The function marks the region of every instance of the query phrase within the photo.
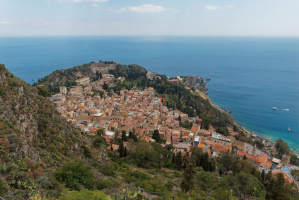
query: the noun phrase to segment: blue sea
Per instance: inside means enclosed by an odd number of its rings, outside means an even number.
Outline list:
[[[234,118],[239,124],[259,135],[266,137],[274,141],[278,138],[282,138],[295,150],[299,153],[299,38],[269,37],[185,37],[136,36],[132,37],[0,37],[0,63],[4,63],[10,71],[30,84],[39,78],[43,77],[58,69],[64,69],[94,61],[117,61],[122,64],[138,64],[151,71],[169,76],[186,75],[199,76],[205,78],[209,77],[212,79],[207,84],[209,91],[208,95],[214,104],[231,111]],[[275,106],[278,110],[271,110]],[[291,131],[287,132],[289,126]]]

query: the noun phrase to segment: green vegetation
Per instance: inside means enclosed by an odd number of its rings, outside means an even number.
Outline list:
[[[94,190],[96,191],[91,191],[84,189],[80,191],[70,191],[66,189],[64,190],[63,190],[60,197],[59,196],[59,200],[100,200],[98,199],[105,200],[111,200],[111,198],[107,195],[105,195],[102,191]]]
[[[4,106],[0,109],[0,194],[8,199],[126,199],[179,199],[243,199],[250,196],[254,199],[298,199],[298,191],[280,175],[274,175],[270,173],[258,172],[249,161],[239,159],[233,154],[228,152],[215,159],[210,157],[199,148],[193,147],[190,152],[174,151],[172,145],[163,146],[157,129],[153,136],[156,142],[150,143],[137,139],[133,132],[129,132],[129,136],[123,133],[121,139],[116,139],[115,144],[119,145],[119,151],[105,151],[112,144],[106,144],[102,129],[98,131],[96,136],[90,136],[82,135],[60,116],[52,102],[45,98],[49,94],[41,87],[31,87],[9,73],[4,67],[0,64],[0,99]],[[227,134],[227,126],[233,127],[231,118],[226,114],[211,106],[210,102],[197,95],[180,84],[174,84],[167,81],[166,76],[160,75],[152,80],[146,78],[146,70],[137,65],[117,65],[115,69],[110,71],[116,77],[124,76],[127,80],[109,89],[119,93],[121,88],[146,87],[154,87],[161,97],[166,97],[166,105],[174,109],[178,109],[192,116],[200,116],[203,120],[203,128],[207,129],[210,123],[216,126],[222,133]],[[90,76],[93,81],[102,75],[91,70],[89,63],[69,70],[57,71],[37,83],[45,83],[50,92],[57,91],[59,85],[72,86],[79,72],[85,76]],[[290,152],[286,144],[279,139],[276,145],[279,155]],[[180,125],[188,128],[192,128],[192,123],[182,122],[180,118]],[[246,135],[240,133],[239,138],[247,141]],[[298,162],[297,158],[292,155],[291,162]],[[57,77],[61,77],[62,82],[55,82]],[[105,62],[105,65],[110,65],[114,62]],[[292,175],[297,176],[298,172],[294,171]],[[47,85],[52,80],[53,84]]]
[[[80,185],[88,189],[93,189],[95,184],[93,171],[92,172],[90,167],[83,164],[83,162],[79,161],[72,161],[74,162],[69,162],[62,167],[57,170],[55,174],[56,179],[60,182],[65,182],[67,188],[78,190],[80,189]]]

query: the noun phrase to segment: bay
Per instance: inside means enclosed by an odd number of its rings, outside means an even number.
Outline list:
[[[207,84],[209,91],[208,95],[215,104],[231,111],[233,116],[238,123],[257,134],[268,138],[274,141],[278,138],[282,138],[295,150],[299,153],[299,38],[293,37],[209,37],[157,36],[111,37],[0,37],[0,63],[4,63],[9,70],[17,76],[29,83],[47,75],[58,69],[64,69],[94,61],[117,61],[122,64],[138,64],[151,71],[170,76],[185,75],[200,76],[206,78],[210,76],[211,80]],[[271,110],[275,106],[278,110]],[[281,109],[290,109],[287,112]],[[291,131],[287,130],[290,125]]]

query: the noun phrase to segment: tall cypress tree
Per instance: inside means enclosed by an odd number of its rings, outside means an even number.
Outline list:
[[[179,169],[183,168],[182,167],[182,162],[183,162],[180,150],[177,154],[176,159],[176,164]]]
[[[160,135],[158,130],[154,130],[154,132],[152,138],[155,139],[155,140],[158,144],[160,140]]]
[[[195,172],[193,168],[193,166],[191,162],[188,162],[187,165],[186,169],[184,171],[183,175],[183,179],[180,186],[181,188],[184,192],[188,192],[194,185],[194,181],[193,179]]]
[[[121,159],[124,155],[124,146],[122,141],[119,146],[118,152],[119,152]]]
[[[122,131],[122,142],[124,141],[128,141],[127,140],[126,132],[124,131]]]
[[[125,146],[124,151],[123,157],[126,157],[127,155],[127,148]]]
[[[264,183],[265,177],[265,171],[263,170],[261,174],[261,179],[262,183]]]

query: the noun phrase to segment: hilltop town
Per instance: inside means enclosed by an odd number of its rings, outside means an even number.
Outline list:
[[[87,196],[109,200],[116,199],[219,199],[298,199],[298,171],[296,160],[285,143],[279,139],[275,144],[253,134],[238,126],[226,112],[212,105],[206,95],[205,81],[199,77],[168,77],[151,72],[137,65],[124,66],[114,62],[95,62],[60,71],[56,71],[41,80],[34,86],[27,84],[9,72],[4,65],[0,65],[0,193],[0,197],[7,199],[83,199]]]
[[[191,148],[196,147],[200,148],[212,158],[216,158],[227,152],[232,152],[237,157],[241,159],[245,158],[255,166],[258,171],[268,173],[270,170],[274,175],[280,173],[291,183],[297,184],[296,180],[291,174],[291,170],[298,170],[298,166],[290,165],[290,156],[285,154],[279,159],[272,156],[277,153],[274,143],[250,133],[234,127],[226,127],[228,132],[224,135],[218,132],[217,128],[213,127],[212,124],[198,117],[191,116],[176,109],[167,107],[165,98],[158,95],[153,87],[139,88],[133,85],[130,89],[121,88],[118,93],[114,92],[113,88],[126,80],[126,77],[116,77],[110,73],[118,63],[106,63],[101,62],[90,64],[96,72],[97,76],[92,79],[88,76],[75,79],[76,85],[71,87],[59,86],[59,93],[53,94],[50,98],[56,105],[58,110],[64,118],[84,134],[93,136],[101,133],[108,145],[107,150],[113,151],[117,151],[119,147],[117,139],[122,138],[124,134],[128,137],[132,133],[139,139],[150,143],[156,141],[157,136],[155,132],[159,134],[158,138],[161,142],[161,146],[166,147],[171,145],[174,153],[180,152],[182,156],[191,156]],[[174,78],[168,78],[168,82],[175,84],[182,84],[187,82],[179,76]],[[185,88],[197,94],[204,95],[200,89],[194,89],[194,85],[185,85]],[[151,72],[147,72],[146,77],[149,79],[161,78],[156,74]],[[253,143],[246,142],[246,138],[259,142]],[[261,148],[257,147],[256,143],[260,144]],[[127,146],[126,141],[123,145]]]

